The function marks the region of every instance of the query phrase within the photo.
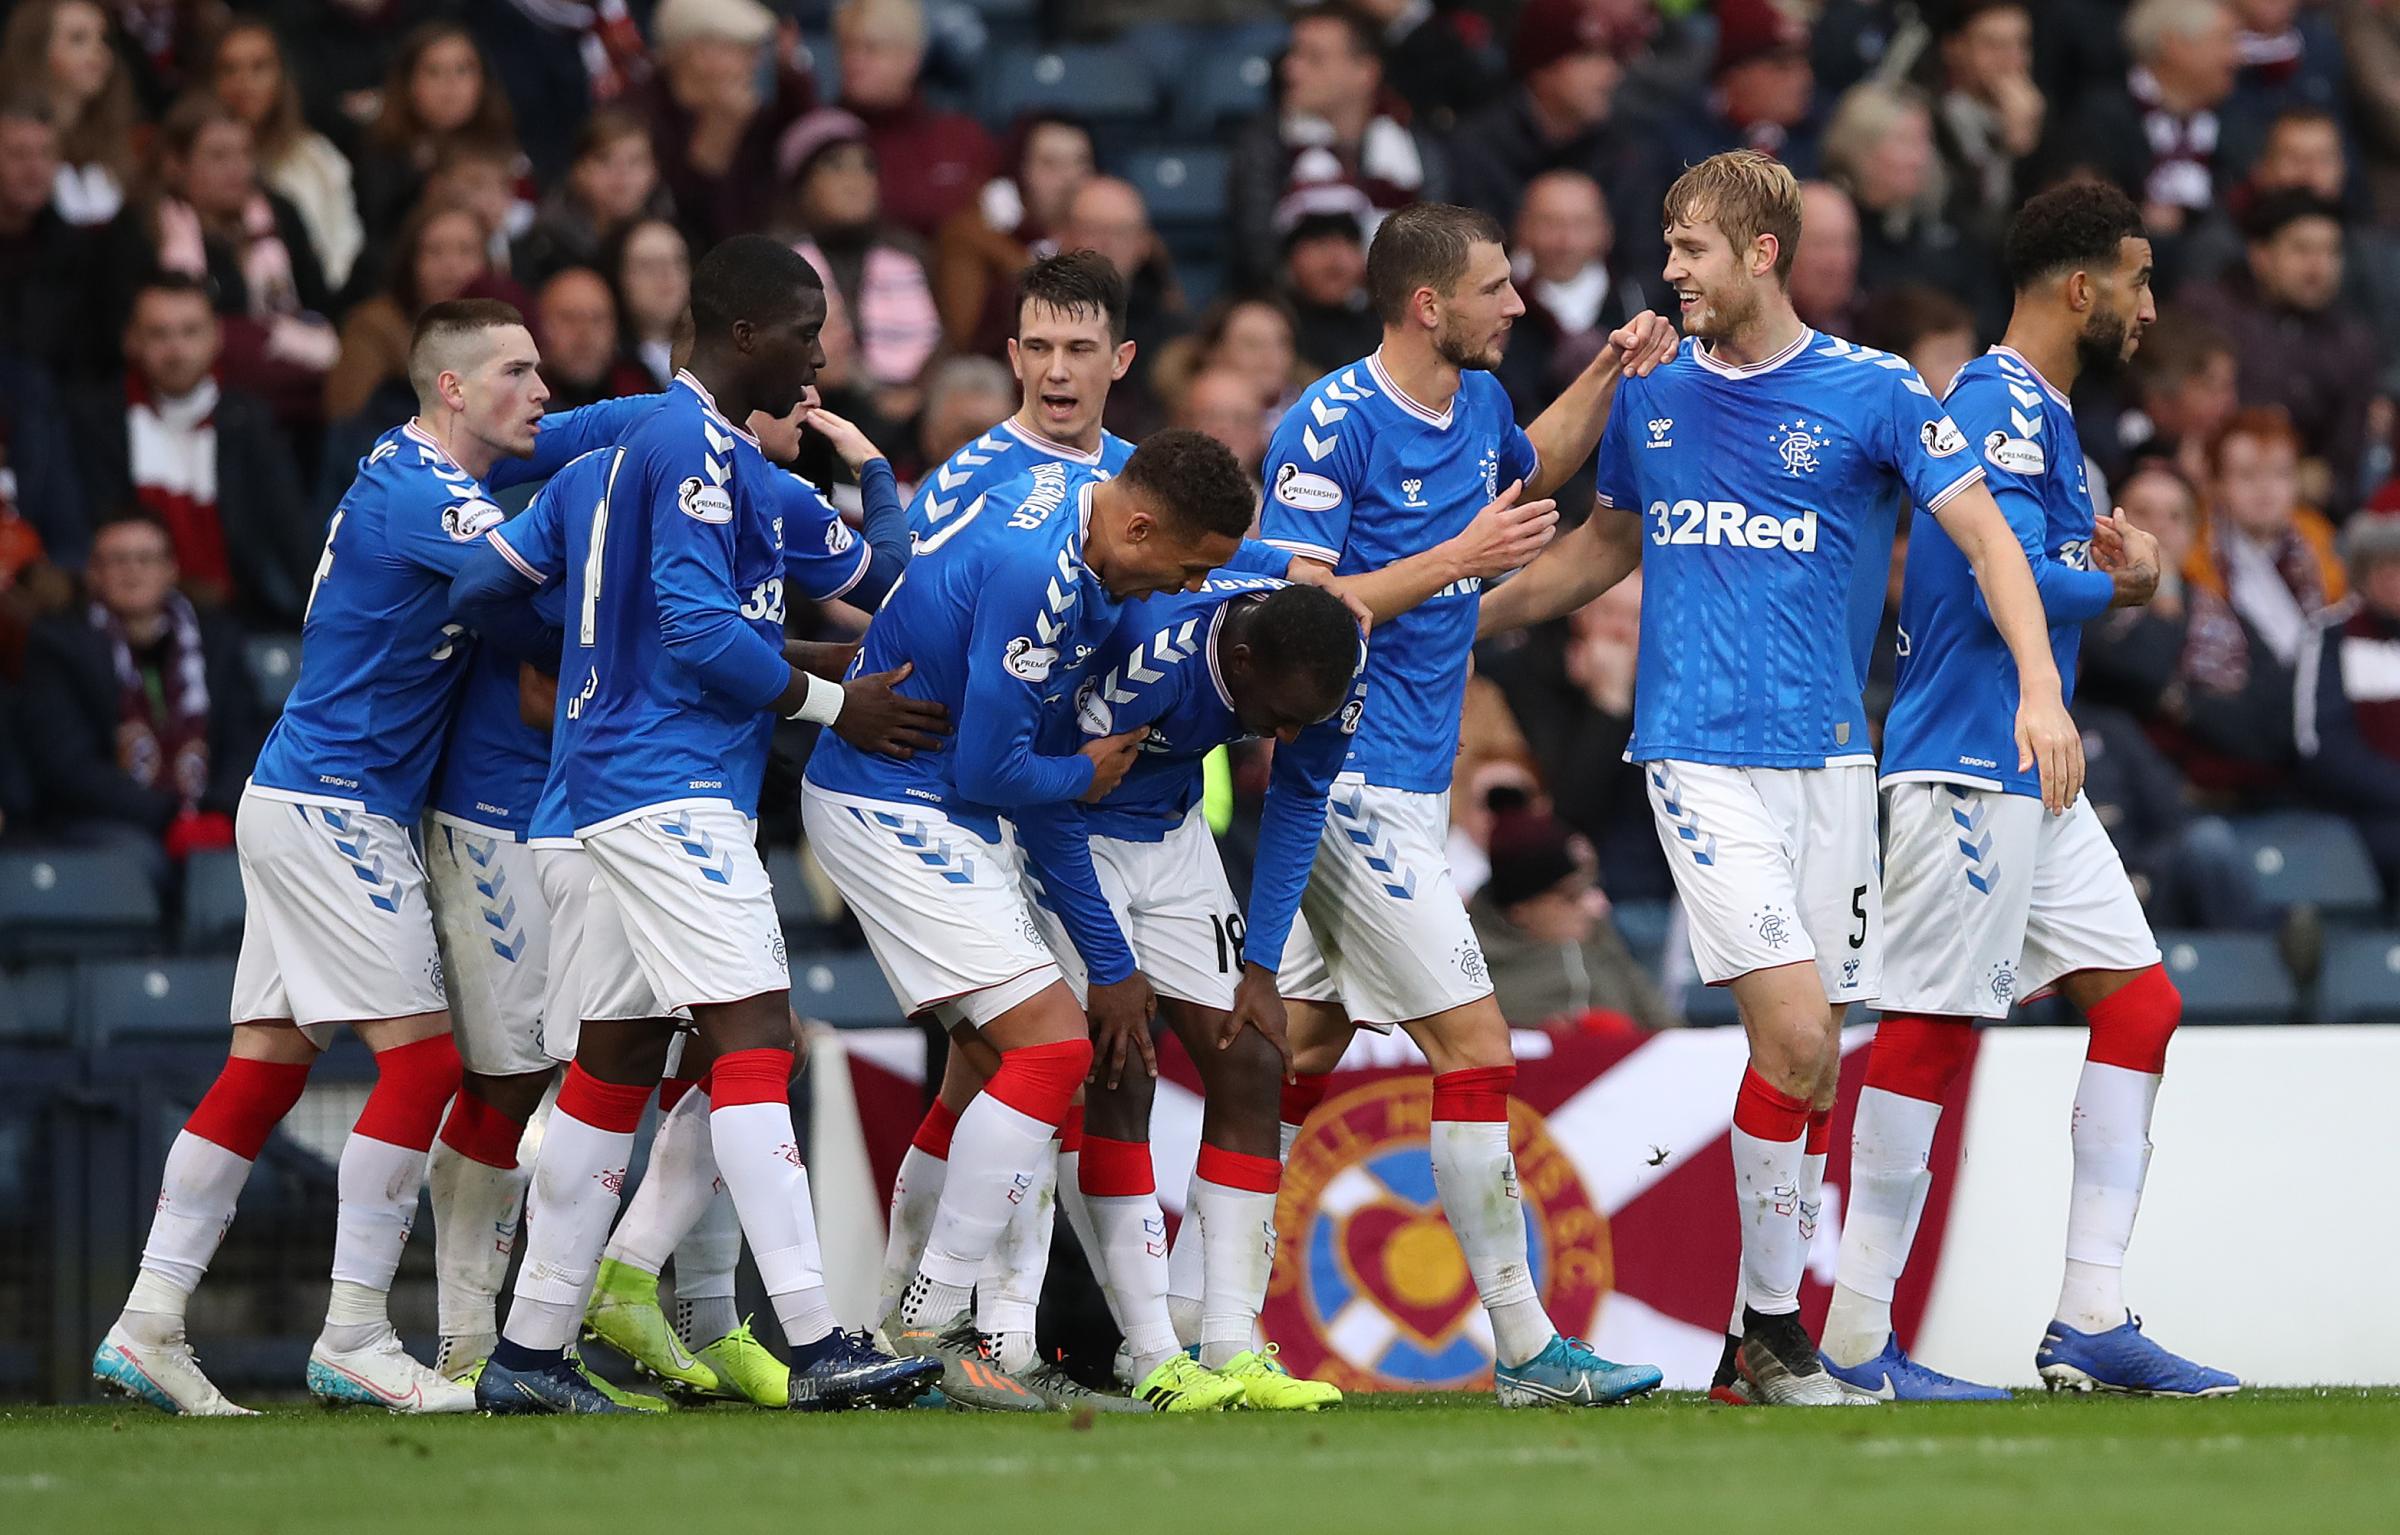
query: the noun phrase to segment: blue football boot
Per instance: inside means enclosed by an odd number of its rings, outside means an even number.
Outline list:
[[[1908,1402],[2000,1401],[2012,1400],[2010,1391],[1951,1377],[1917,1363],[1898,1347],[1895,1339],[1887,1336],[1885,1346],[1875,1357],[1857,1366],[1842,1367],[1820,1351],[1819,1359],[1825,1371],[1850,1390],[1885,1401]]]
[[[939,1359],[921,1357],[895,1358],[881,1352],[864,1330],[837,1331],[812,1345],[792,1350],[788,1406],[795,1411],[837,1411],[858,1408],[896,1408],[909,1406],[940,1380],[944,1369]]]
[[[578,1370],[572,1361],[564,1359],[538,1369],[513,1370],[495,1359],[487,1359],[474,1383],[476,1409],[496,1415],[537,1414],[636,1414],[640,1410],[613,1402]]]
[[[1602,1406],[1625,1402],[1658,1388],[1664,1374],[1655,1366],[1618,1364],[1600,1357],[1581,1340],[1555,1336],[1540,1354],[1520,1365],[1496,1368],[1496,1393],[1502,1407],[1551,1406]]]
[[[2127,1322],[2105,1332],[2085,1333],[2053,1319],[2036,1354],[2037,1370],[2050,1390],[2090,1390],[2126,1394],[2177,1397],[2223,1396],[2239,1391],[2241,1383],[2233,1374],[2200,1365],[2174,1354],[2143,1335],[2140,1319],[2129,1314]]]

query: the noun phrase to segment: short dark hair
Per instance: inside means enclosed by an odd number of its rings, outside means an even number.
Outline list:
[[[1268,593],[1255,607],[1245,634],[1262,669],[1271,675],[1300,670],[1326,692],[1346,692],[1362,661],[1362,640],[1356,620],[1341,600],[1320,586],[1294,583]]]
[[[1340,26],[1349,36],[1355,53],[1382,59],[1382,29],[1357,7],[1342,0],[1320,0],[1294,8],[1288,20],[1291,28],[1312,21],[1330,22]]]
[[[1444,203],[1417,203],[1399,209],[1381,223],[1369,247],[1367,258],[1367,290],[1377,314],[1387,326],[1404,320],[1410,297],[1421,286],[1447,293],[1465,274],[1472,245],[1479,242],[1505,243],[1500,226],[1488,213]]]
[[[198,275],[173,269],[153,268],[142,275],[134,285],[131,295],[132,306],[137,307],[144,296],[155,293],[195,297],[213,310],[216,302],[215,290],[207,280]]]
[[[2056,186],[2025,203],[2007,229],[2003,265],[2014,290],[2022,292],[2040,282],[2075,269],[2113,270],[2123,238],[2143,238],[2146,233],[2140,210],[2125,193],[2112,184],[2095,180],[2078,180]]]
[[[690,306],[696,337],[723,336],[739,321],[761,326],[784,318],[802,293],[823,294],[823,280],[812,263],[789,245],[763,235],[743,234],[731,237],[707,251],[692,271]]]
[[[2002,9],[2013,9],[2030,13],[2029,0],[1954,0],[1937,18],[1937,36],[1944,39],[1960,35],[1985,13]]]
[[[2344,223],[2343,211],[2338,204],[2304,188],[2287,188],[2263,194],[2253,202],[2242,220],[2242,233],[2248,243],[2261,244],[2274,239],[2294,223],[2313,218],[2331,221],[2338,227]]]
[[[1168,427],[1145,438],[1119,472],[1118,478],[1167,508],[1175,533],[1186,538],[1222,536],[1240,539],[1248,532],[1257,508],[1256,494],[1248,477],[1229,449],[1210,436],[1195,430]]]
[[[426,307],[415,321],[410,347],[409,378],[421,404],[432,399],[434,380],[449,366],[446,355],[454,343],[468,336],[498,328],[526,326],[522,313],[506,301],[488,298],[465,298],[438,302]]]
[[[1128,297],[1125,281],[1108,258],[1095,250],[1078,250],[1059,253],[1033,263],[1019,277],[1015,328],[1021,332],[1025,305],[1036,301],[1064,315],[1100,317],[1105,321],[1113,343],[1126,339]]]
[[[111,529],[127,525],[136,525],[150,529],[167,542],[172,555],[174,548],[173,532],[161,516],[146,507],[125,503],[101,515],[91,528],[93,542]]]

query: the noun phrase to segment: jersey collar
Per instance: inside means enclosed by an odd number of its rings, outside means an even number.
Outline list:
[[[1381,348],[1367,358],[1368,371],[1388,397],[1405,411],[1439,430],[1447,431],[1452,423],[1456,398],[1454,393],[1451,407],[1436,412],[1411,397],[1396,384],[1381,362]]]
[[[401,429],[402,435],[434,454],[445,467],[460,475],[468,474],[455,460],[432,434],[422,426],[420,419],[413,416]],[[466,476],[471,479],[478,477]]]
[[[1211,619],[1204,644],[1207,660],[1208,675],[1220,700],[1229,712],[1235,711],[1234,701],[1220,669],[1218,639],[1228,612],[1234,602],[1244,600],[1244,594],[1237,594],[1218,606]]]
[[[2058,405],[2071,409],[2069,398],[2055,387],[2046,377],[2019,352],[2005,345],[1994,345],[1989,350],[1990,354],[2004,356],[2011,360],[2034,378]]]
[[[686,369],[678,369],[673,381],[690,389],[699,399],[707,411],[720,425],[755,448],[759,447],[758,439],[742,426],[731,422],[720,409],[709,390]]]
[[[1725,378],[1742,379],[1760,376],[1779,368],[1803,353],[1818,335],[1812,328],[1804,326],[1799,335],[1782,350],[1753,364],[1743,365],[1726,362],[1714,356],[1705,343],[1694,343],[1692,356],[1706,370]]]
[[[1101,444],[1088,452],[1050,439],[1021,425],[1012,414],[999,427],[1028,447],[1057,459],[1089,466],[1099,466],[1106,443],[1106,434],[1103,430]]]

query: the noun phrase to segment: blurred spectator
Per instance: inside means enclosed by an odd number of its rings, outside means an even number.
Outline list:
[[[342,322],[339,357],[325,381],[326,419],[338,423],[366,409],[379,392],[389,395],[379,414],[391,416],[377,431],[405,420],[411,409],[405,401],[408,354],[415,318],[429,304],[467,295],[488,277],[488,227],[473,209],[430,204],[411,216],[394,241],[390,277],[384,290],[352,307]]]
[[[926,46],[925,16],[920,0],[843,0],[835,15],[843,107],[865,122],[877,164],[890,172],[882,193],[886,215],[895,223],[931,240],[945,221],[971,204],[1000,164],[997,148],[983,126],[963,114],[937,110],[927,103],[918,83]]]
[[[1500,812],[1491,831],[1490,876],[1469,903],[1469,915],[1482,948],[1501,1015],[1515,1028],[1560,1027],[1583,1030],[1659,1029],[1680,1023],[1656,982],[1633,957],[1605,915],[1607,901],[1595,887],[1595,859],[1589,842],[1546,813],[1524,809]]]
[[[84,477],[69,429],[69,415],[50,372],[27,360],[0,352],[0,601],[19,606],[18,619],[30,617],[23,607],[47,608],[50,598],[67,595],[61,587],[30,594],[23,583],[38,579],[41,567],[81,570],[88,552],[90,533]],[[11,673],[23,622],[17,622],[14,635],[0,636],[0,677]]]
[[[919,377],[941,344],[942,333],[924,261],[916,241],[882,222],[877,163],[862,121],[846,111],[826,107],[798,119],[779,144],[777,171],[786,190],[786,215],[795,246],[817,270],[827,289],[826,351],[830,362],[841,351],[851,385],[873,400],[876,414],[891,424],[913,419],[921,405]]]
[[[1506,90],[1508,82],[1505,53],[1488,10],[1465,0],[1351,0],[1358,12],[1376,28],[1388,87],[1411,108],[1415,125],[1434,132],[1449,132],[1463,118]],[[1525,30],[1525,12],[1519,11],[1516,32]]]
[[[2386,892],[2400,892],[2400,517],[2379,514],[2354,520],[2344,543],[2354,595],[2321,617],[2304,651],[2295,692],[2297,741],[2303,782],[2326,807],[2353,817],[2374,855]]]
[[[2343,281],[2343,231],[2339,207],[2306,191],[2289,190],[2261,196],[2249,211],[2245,266],[2216,283],[2194,287],[2181,296],[2187,309],[2215,324],[2233,343],[2239,363],[2241,397],[2246,404],[2279,406],[2290,415],[2306,452],[2323,466],[2311,469],[2308,494],[2339,516],[2358,503],[2365,432],[2378,360],[2374,335],[2366,321],[2337,302]]]
[[[1800,188],[1802,215],[1801,234],[1787,286],[1796,312],[1803,321],[1821,331],[1847,338],[1856,327],[1860,304],[1859,281],[1861,238],[1857,213],[1847,194],[1826,182],[1804,182]]]
[[[675,224],[661,217],[640,217],[622,227],[603,252],[603,273],[613,285],[621,330],[620,352],[638,364],[651,379],[651,388],[662,389],[671,383],[675,369],[674,351],[689,303],[692,262],[688,245]]]
[[[651,392],[659,386],[641,366],[620,354],[617,306],[607,281],[590,268],[577,266],[558,270],[538,289],[531,318],[541,356],[540,373],[550,392],[548,409],[559,411],[610,398]]]
[[[1996,250],[2020,201],[2019,164],[2039,146],[2048,104],[2032,77],[2033,21],[2025,0],[1959,0],[1942,25],[1939,49],[1939,85],[1935,103],[1935,131],[1948,182],[1950,218],[1969,236]]]
[[[1196,374],[1181,390],[1168,424],[1203,432],[1230,450],[1256,484],[1260,477],[1269,436],[1270,414],[1251,379],[1229,367],[1209,367]]]
[[[186,274],[162,271],[139,288],[124,338],[125,376],[113,386],[96,386],[73,403],[76,445],[95,505],[108,513],[137,506],[167,531],[184,590],[207,606],[229,606],[252,628],[297,630],[322,532],[306,505],[293,456],[263,400],[218,377],[222,331],[202,281]]]
[[[1345,200],[1357,195],[1346,188],[1329,188],[1286,200],[1292,215],[1283,234],[1284,266],[1282,288],[1292,311],[1296,347],[1304,369],[1315,376],[1375,350],[1382,333],[1365,288],[1365,206]]]
[[[133,88],[112,45],[108,15],[97,0],[26,0],[12,9],[0,41],[0,89],[47,103],[49,120],[58,128],[55,210],[65,222],[82,227],[108,223],[124,208],[136,162],[134,137],[137,110]]]
[[[2227,163],[2237,167],[2254,161],[2266,131],[2280,113],[2297,108],[2334,109],[2342,105],[2343,63],[2334,23],[2319,6],[2298,0],[2229,0],[2237,23],[2235,47],[2239,66],[2234,91],[2224,110]]]
[[[1226,219],[1230,230],[1229,275],[1235,287],[1260,287],[1273,278],[1278,250],[1276,211],[1283,199],[1304,188],[1336,182],[1361,190],[1378,215],[1414,201],[1447,199],[1449,186],[1445,163],[1431,141],[1385,110],[1379,36],[1370,20],[1339,0],[1301,10],[1293,19],[1288,47],[1279,67],[1278,105],[1241,129],[1232,146]]]
[[[97,529],[86,580],[90,602],[37,624],[29,644],[24,687],[27,719],[40,721],[42,749],[29,755],[47,813],[72,835],[98,835],[156,848],[159,862],[232,842],[231,818],[264,734],[264,720],[244,665],[242,638],[228,617],[197,608],[176,590],[177,566],[168,532],[146,513],[112,517]]]
[[[1857,342],[1905,358],[1937,399],[1946,396],[1958,370],[1980,353],[1974,316],[1951,295],[1919,283],[1900,282],[1871,296],[1859,314]]]
[[[1851,88],[1836,104],[1823,137],[1825,177],[1851,197],[1859,239],[1857,285],[1867,296],[1898,282],[1921,281],[1961,298],[1997,332],[2006,323],[1994,255],[1971,251],[1943,215],[1946,195],[1928,101],[1912,89],[1867,81]]]
[[[2348,108],[2362,148],[2362,165],[2377,223],[2387,225],[2400,224],[2400,0],[2338,0],[2340,39],[2348,87]]]
[[[119,29],[116,52],[134,88],[137,116],[154,121],[179,96],[206,83],[211,41],[230,21],[230,0],[108,0],[106,5]]]
[[[492,232],[485,251],[488,268],[496,274],[511,275],[513,244],[530,230],[537,209],[526,194],[531,184],[522,176],[523,156],[513,145],[486,140],[457,139],[443,147],[425,181],[422,197],[428,204],[464,206],[474,210]]]
[[[250,128],[260,179],[298,212],[328,289],[343,289],[364,244],[364,230],[357,210],[350,163],[328,138],[312,129],[303,117],[298,86],[290,76],[274,30],[260,21],[237,21],[217,38],[208,71],[214,96],[233,116]]]
[[[57,135],[37,97],[0,98],[0,353],[24,357],[63,381],[99,376],[113,366],[114,350],[108,331],[122,310],[133,272],[146,263],[138,236],[125,218],[103,228],[77,228],[56,210]]]
[[[1462,704],[1460,752],[1454,763],[1447,844],[1452,880],[1462,899],[1471,900],[1489,877],[1491,833],[1498,816],[1512,810],[1532,809],[1547,814],[1551,809],[1526,738],[1500,688],[1488,678],[1470,676]]]
[[[2117,451],[2104,466],[2113,476],[2124,473],[2130,453],[2146,451],[2168,456],[2187,483],[2197,486],[2207,483],[2209,445],[2239,405],[2238,366],[2233,344],[2224,333],[2201,318],[2170,307],[2146,331],[2131,366],[2132,404],[2117,420]]]
[[[1277,417],[1314,378],[1299,360],[1292,317],[1280,302],[1262,295],[1221,300],[1207,311],[1193,332],[1168,344],[1158,356],[1155,371],[1155,391],[1173,412],[1194,379],[1211,370],[1227,371],[1244,381],[1263,412]],[[1357,360],[1348,356],[1333,363],[1335,367]]]
[[[515,109],[525,149],[535,173],[546,186],[565,173],[581,127],[592,110],[631,104],[652,79],[654,63],[628,0],[500,0],[467,8],[500,87]]]
[[[386,249],[399,227],[421,201],[425,182],[445,146],[457,139],[511,148],[515,146],[514,118],[505,94],[494,87],[474,37],[459,23],[436,20],[417,26],[403,38],[393,58],[372,126],[353,161],[359,211],[371,251]]]
[[[577,135],[567,172],[542,200],[531,226],[514,247],[512,272],[522,281],[539,283],[563,268],[595,266],[609,237],[636,216],[670,217],[672,205],[660,178],[647,127],[641,119],[617,108],[594,111]]]
[[[1069,118],[1042,112],[1028,117],[1016,129],[1008,169],[986,183],[973,204],[950,217],[939,229],[933,266],[934,287],[948,342],[953,349],[997,356],[1014,330],[1013,299],[1017,275],[1038,258],[1055,252],[1072,197],[1095,172],[1095,152],[1089,129]]]
[[[1616,100],[1627,60],[1639,55],[1653,18],[1645,11],[1628,18],[1593,0],[1533,0],[1522,15],[1509,54],[1517,85],[1464,120],[1449,146],[1457,199],[1513,225],[1529,183],[1549,170],[1573,170],[1590,177],[1613,201],[1614,225],[1636,232],[1621,255],[1620,269],[1650,279],[1663,267],[1664,243],[1654,232],[1668,177],[1653,129],[1621,116]]]
[[[2150,605],[2111,611],[2087,626],[2076,708],[2118,708],[2134,717],[2196,787],[2217,795],[2275,785],[2292,755],[2291,673],[2226,599],[2222,580],[2195,577],[2197,500],[2190,486],[2162,461],[2150,460],[2138,467],[2114,496],[2131,522],[2156,536],[2161,546],[2162,581]]]
[[[1613,277],[1608,263],[1614,232],[1598,185],[1580,171],[1559,170],[1537,177],[1527,188],[1517,217],[1511,253],[1515,286],[1527,309],[1512,329],[1497,375],[1508,389],[1521,421],[1530,421],[1573,382],[1606,344],[1609,333],[1648,305],[1639,285]]]
[[[337,334],[326,316],[334,306],[300,215],[292,204],[259,184],[250,128],[212,95],[192,95],[175,105],[159,131],[156,152],[158,186],[146,214],[157,266],[204,280],[227,324],[221,370],[227,383],[261,396],[286,425],[317,422],[320,391],[338,352]]]
[[[1818,156],[1814,118],[1815,87],[1809,23],[1774,0],[1719,0],[1717,46],[1706,110],[1683,120],[1679,160],[1691,164],[1720,151],[1748,147],[1773,154],[1802,178],[1817,174]]]
[[[2210,204],[2230,168],[2221,155],[2221,108],[2233,91],[2238,60],[2234,15],[2221,0],[2136,0],[2123,19],[2123,34],[2132,65],[2122,88],[2088,90],[2069,110],[2052,115],[2053,140],[2043,156],[2056,169],[2087,167],[2120,186],[2141,205],[2153,242],[2166,248]],[[2160,249],[2161,267],[2173,274],[2168,249]]]
[[[918,478],[977,436],[996,427],[1017,409],[1021,391],[1006,365],[988,356],[952,356],[935,365],[927,380],[924,405],[917,434],[918,458],[909,479]]]
[[[786,127],[814,103],[814,88],[798,67],[796,31],[779,41],[777,15],[757,0],[662,0],[652,18],[653,42],[662,89],[656,93],[653,134],[664,179],[688,235],[704,249],[736,233],[757,232],[769,218],[778,182],[774,177],[775,145]],[[771,81],[772,97],[761,97],[764,81]],[[774,52],[771,76],[767,67],[770,47]]]
[[[2218,434],[2212,452],[2212,514],[2199,525],[2186,567],[2186,580],[2224,596],[2280,663],[2287,667],[2297,663],[2309,621],[2345,595],[2344,576],[2336,555],[2334,529],[2320,513],[2301,504],[2300,438],[2285,414],[2276,408],[2247,407],[2235,413]]]
[[[2079,696],[2072,709],[2082,735],[2087,765],[2085,795],[2119,853],[2154,929],[2258,930],[2271,924],[2259,896],[2256,875],[2230,824],[2222,816],[2194,811],[2185,777],[2132,717],[2117,709],[2090,706]]]
[[[1189,326],[1182,293],[1163,243],[1152,229],[1140,192],[1130,184],[1114,177],[1095,176],[1086,180],[1071,199],[1067,221],[1059,240],[1061,250],[1093,250],[1107,258],[1126,282],[1128,293],[1127,337],[1137,345],[1133,365],[1108,396],[1106,427],[1122,436],[1138,438],[1162,416],[1149,375],[1167,343]]]

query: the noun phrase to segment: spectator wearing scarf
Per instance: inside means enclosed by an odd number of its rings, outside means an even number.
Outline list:
[[[869,392],[881,417],[896,422],[914,417],[920,404],[917,382],[942,342],[942,329],[924,260],[912,239],[884,221],[875,159],[864,122],[845,110],[826,108],[809,113],[791,126],[778,143],[777,161],[793,222],[800,235],[792,244],[818,270],[827,291],[826,349],[833,381]]]

